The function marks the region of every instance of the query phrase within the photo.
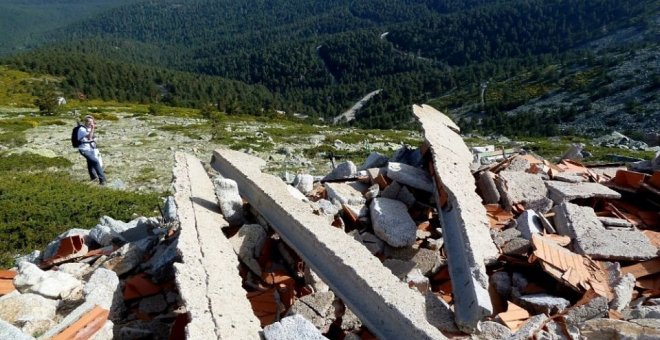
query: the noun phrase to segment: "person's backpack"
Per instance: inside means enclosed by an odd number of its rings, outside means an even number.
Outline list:
[[[78,123],[76,127],[73,128],[71,138],[71,143],[74,148],[78,148],[80,146],[81,142],[78,138],[78,133],[79,129],[83,126],[82,124]]]

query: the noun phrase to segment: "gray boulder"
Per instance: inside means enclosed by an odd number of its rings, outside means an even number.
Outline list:
[[[407,208],[402,202],[385,198],[377,198],[371,201],[370,210],[374,231],[377,236],[390,245],[394,247],[400,247],[411,246],[416,241],[416,225],[408,213]]]

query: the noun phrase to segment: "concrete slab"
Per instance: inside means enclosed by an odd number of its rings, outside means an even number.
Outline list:
[[[421,190],[428,192],[433,192],[433,183],[430,175],[422,169],[418,168],[402,163],[390,162],[388,165],[387,176],[392,179],[402,184]]]
[[[618,230],[609,230],[605,228],[592,208],[579,206],[568,202],[564,202],[554,208],[555,215],[554,219],[558,233],[571,237],[576,253],[587,255],[594,259],[609,260],[644,260],[656,257],[657,249],[644,234],[638,231]]]
[[[526,205],[533,204],[538,204],[537,201],[542,200],[546,200],[547,189],[542,179],[539,175],[524,172],[508,171],[501,171],[496,180],[496,184],[501,197],[501,202],[505,209],[511,210],[513,204],[522,203]]]
[[[284,189],[285,183],[275,176],[261,173],[260,169],[266,162],[249,155],[234,150],[215,150],[212,162],[213,167],[223,175],[238,182],[241,193],[262,215],[279,234],[330,287],[376,336],[384,338],[444,339],[443,335],[427,321],[425,301],[419,293],[411,290],[386,268],[364,247],[342,231],[329,227],[319,227],[327,224],[325,218],[314,214],[306,204],[294,200]]]
[[[239,262],[229,241],[225,238],[220,229],[229,225],[220,213],[212,183],[199,160],[190,155],[176,153],[175,158],[174,177],[175,199],[178,209],[181,231],[177,247],[182,256],[183,263],[175,263],[176,281],[179,291],[192,320],[186,327],[187,338],[194,339],[228,338],[245,339],[258,339],[261,330],[260,322],[253,312],[242,285],[242,280],[238,272]]]
[[[478,325],[482,318],[492,314],[492,306],[488,292],[488,279],[484,263],[494,261],[499,254],[490,236],[490,230],[485,208],[481,203],[481,199],[476,193],[476,185],[470,170],[472,155],[462,138],[451,128],[452,124],[446,123],[449,118],[435,110],[420,110],[413,106],[414,114],[422,124],[426,141],[429,145],[435,172],[434,187],[437,202],[441,202],[439,195],[442,189],[447,196],[447,204],[438,207],[442,226],[444,245],[447,252],[449,270],[454,291],[462,294],[455,294],[455,302],[456,324],[463,332],[472,333],[478,332]]]
[[[594,198],[592,197],[617,199],[621,198],[621,194],[601,184],[589,182],[577,183],[571,183],[559,181],[547,181],[546,184],[549,192],[549,196],[555,203],[559,204],[566,201],[571,201],[575,199]]]
[[[347,183],[327,183],[323,186],[326,188],[328,199],[332,201],[335,200],[341,204],[360,205],[366,203],[366,199],[363,195],[362,192],[367,190],[369,188],[366,184],[358,182],[349,182]]]

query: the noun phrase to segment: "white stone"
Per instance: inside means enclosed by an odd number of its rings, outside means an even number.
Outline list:
[[[374,231],[378,237],[393,247],[400,247],[411,246],[416,241],[416,225],[408,213],[407,208],[402,202],[385,198],[377,198],[372,201],[370,208],[371,215]]]
[[[84,287],[83,291],[86,301],[91,302],[100,306],[105,309],[111,310],[113,302],[122,303],[124,302],[117,298],[119,290],[119,279],[116,273],[110,270],[102,268],[98,268],[92,275],[87,283]]]
[[[306,174],[297,174],[293,182],[293,186],[305,195],[309,193],[313,190],[314,179],[312,175]]]
[[[390,162],[388,165],[388,171],[387,173],[388,177],[400,183],[411,187],[428,192],[433,192],[434,189],[433,182],[430,175],[425,170],[401,163]]]
[[[242,225],[245,221],[243,213],[243,202],[240,196],[237,184],[234,180],[222,178],[219,177],[214,179],[215,191],[222,213],[226,220],[231,224],[238,225]]]
[[[10,323],[14,323],[18,320],[31,318],[38,319],[54,319],[56,315],[56,310],[58,306],[58,302],[36,294],[28,293],[14,296],[0,301],[0,319]]]
[[[297,314],[295,314],[284,318],[278,322],[269,325],[264,328],[264,335],[265,339],[270,340],[322,340],[326,339],[318,329],[309,321],[302,316]]]

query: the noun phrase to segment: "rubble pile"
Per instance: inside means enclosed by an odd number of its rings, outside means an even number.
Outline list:
[[[99,224],[91,229],[72,229],[60,235],[41,252],[37,251],[16,260],[17,267],[0,271],[0,339],[132,339],[153,338],[166,339],[172,334],[182,334],[180,327],[172,327],[186,318],[181,309],[181,302],[175,285],[172,264],[177,258],[176,245],[178,236],[176,220],[176,210],[169,197],[163,218],[149,218],[141,217],[128,222],[119,221],[107,216],[102,217]]]

